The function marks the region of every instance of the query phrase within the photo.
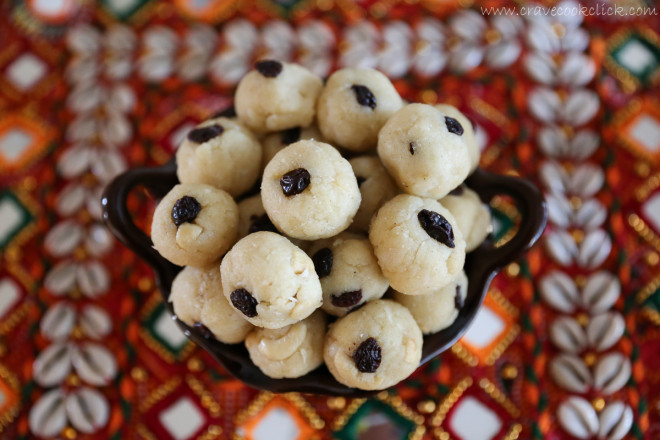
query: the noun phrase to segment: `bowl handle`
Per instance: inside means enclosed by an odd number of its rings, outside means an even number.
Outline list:
[[[127,198],[131,191],[138,185],[143,185],[159,199],[161,198],[178,183],[174,161],[171,161],[160,167],[141,168],[130,170],[116,177],[105,189],[102,199],[103,215],[105,222],[122,243],[131,249],[154,268],[163,273],[171,271],[172,265],[168,262],[154,249],[150,237],[135,225],[127,207]]]
[[[478,168],[467,180],[468,186],[477,192],[483,201],[487,203],[496,195],[507,195],[513,198],[521,215],[520,227],[514,237],[502,246],[496,248],[492,242],[483,244],[478,254],[480,260],[492,270],[498,270],[515,261],[534,245],[542,234],[547,222],[547,209],[545,200],[540,190],[529,181],[508,175],[497,175]]]

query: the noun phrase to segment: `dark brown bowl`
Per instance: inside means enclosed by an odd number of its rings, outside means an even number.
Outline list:
[[[467,255],[465,269],[469,281],[466,301],[456,320],[449,328],[424,337],[421,366],[449,348],[461,337],[476,314],[487,292],[490,282],[500,269],[517,259],[537,241],[545,227],[547,216],[545,201],[540,191],[528,181],[514,177],[490,173],[478,168],[467,180],[468,186],[478,193],[485,203],[498,194],[507,195],[514,199],[521,216],[520,226],[515,236],[501,247],[495,247],[489,239],[475,250]],[[116,236],[153,268],[157,282],[168,310],[174,315],[172,307],[168,300],[173,279],[182,268],[165,260],[152,246],[151,239],[134,224],[127,208],[126,200],[131,190],[141,185],[149,189],[156,199],[161,198],[178,182],[175,165],[172,161],[160,167],[133,169],[115,178],[106,189],[102,201],[105,221]],[[298,392],[355,397],[368,395],[372,392],[346,387],[335,380],[324,365],[302,377],[293,379],[272,379],[263,374],[251,361],[244,344],[224,344],[212,338],[205,338],[201,332],[174,318],[179,326],[189,338],[208,352],[230,373],[243,382],[253,387],[274,392]]]

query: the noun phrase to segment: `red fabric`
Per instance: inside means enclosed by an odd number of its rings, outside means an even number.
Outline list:
[[[54,236],[53,230],[67,220],[83,229],[84,238],[98,221],[86,205],[65,214],[57,207],[72,184],[90,190],[103,184],[103,157],[96,157],[82,173],[74,170],[82,152],[70,153],[78,142],[80,116],[105,119],[97,113],[80,110],[83,84],[109,89],[120,83],[132,91],[136,103],[122,114],[131,130],[128,140],[115,147],[105,147],[123,159],[127,168],[165,163],[174,149],[170,135],[188,121],[196,123],[230,104],[234,86],[208,74],[195,81],[185,81],[177,71],[148,82],[140,69],[153,69],[145,36],[158,25],[170,30],[177,45],[169,58],[183,64],[186,32],[202,21],[219,37],[212,56],[224,51],[229,43],[222,35],[229,25],[243,19],[260,30],[279,18],[296,30],[316,19],[327,26],[336,40],[326,55],[334,70],[351,45],[344,40],[345,30],[364,21],[372,23],[379,36],[397,19],[414,28],[425,17],[435,17],[447,26],[460,10],[457,2],[407,1],[345,2],[341,1],[291,2],[285,6],[265,0],[236,2],[212,1],[206,10],[192,18],[185,0],[167,2],[145,1],[130,14],[113,13],[112,2],[69,1],[61,15],[40,15],[36,2],[4,2],[0,18],[0,178],[2,196],[17,200],[25,212],[5,243],[0,236],[0,280],[11,280],[20,296],[0,317],[0,406],[0,438],[35,438],[28,421],[31,409],[45,393],[57,387],[35,383],[33,361],[53,343],[39,328],[47,311],[63,300],[79,311],[91,303],[108,312],[113,330],[98,341],[116,358],[117,373],[107,385],[94,386],[109,403],[109,418],[89,435],[67,422],[62,438],[169,438],[157,419],[158,411],[184,394],[201,405],[205,425],[193,434],[228,438],[262,414],[256,402],[270,399],[228,377],[206,353],[189,345],[173,355],[150,335],[147,324],[161,301],[148,267],[119,243],[96,256],[83,239],[58,254],[75,232]],[[595,117],[581,126],[600,135],[598,150],[587,159],[557,161],[568,171],[587,161],[603,172],[604,183],[593,197],[607,207],[607,217],[601,228],[612,241],[612,252],[595,268],[566,265],[563,270],[578,281],[603,268],[621,280],[621,295],[612,308],[625,317],[626,334],[607,352],[618,352],[630,359],[632,376],[625,386],[610,396],[592,390],[582,396],[594,404],[620,401],[631,407],[634,417],[630,438],[651,439],[660,436],[660,356],[660,289],[658,256],[660,239],[643,204],[659,191],[660,153],[647,153],[625,133],[638,114],[658,115],[658,68],[639,82],[615,66],[611,53],[635,31],[647,38],[651,54],[660,54],[658,15],[647,15],[632,20],[588,16],[580,26],[591,39],[583,53],[595,66],[594,78],[581,86],[553,84],[547,87],[563,96],[577,87],[595,94],[600,106]],[[560,352],[549,340],[549,327],[560,314],[541,299],[540,279],[561,266],[541,243],[518,264],[501,273],[493,283],[487,303],[500,317],[511,340],[502,344],[499,357],[483,351],[462,357],[459,350],[448,351],[390,392],[402,400],[385,400],[423,428],[427,438],[459,435],[446,423],[457,406],[446,400],[467,377],[472,383],[457,399],[478,395],[504,423],[495,438],[504,438],[519,423],[521,438],[571,438],[558,421],[557,409],[571,394],[552,381],[548,365]],[[481,166],[499,172],[515,172],[542,186],[541,165],[549,160],[536,138],[543,126],[566,126],[565,122],[545,124],[530,112],[529,100],[542,85],[526,71],[525,61],[532,51],[524,31],[517,38],[523,46],[522,54],[507,69],[495,69],[484,62],[462,75],[448,70],[427,79],[411,68],[394,82],[403,97],[411,101],[448,102],[464,110],[490,139]],[[136,37],[134,49],[123,55],[131,67],[130,73],[118,82],[101,73],[89,81],[78,77],[86,67],[75,62],[80,56],[67,43],[67,34],[76,26],[90,24],[103,39],[122,22]],[[342,417],[352,403],[318,396],[296,396],[289,407],[296,423],[313,426],[320,438],[329,438],[343,427]],[[62,261],[83,265],[93,261],[100,263],[109,273],[109,287],[89,297],[79,285],[58,296],[43,281]],[[29,85],[29,76],[10,79],[13,62],[28,52],[41,61],[40,76]],[[1,147],[4,136],[16,129],[29,135],[29,146],[14,138],[21,151],[17,159]],[[150,206],[138,195],[131,201],[146,228]],[[69,392],[86,385],[73,372],[60,386]],[[89,341],[85,333],[75,329],[68,340]],[[261,46],[244,63],[250,63],[267,50]],[[162,399],[147,409],[143,403],[162,395]],[[551,222],[544,237],[561,228]],[[640,229],[633,214],[644,220],[647,229]],[[448,406],[446,416],[438,417],[444,403]],[[585,231],[568,228],[575,238]],[[179,384],[163,392],[174,378]],[[91,129],[101,134],[101,125]]]

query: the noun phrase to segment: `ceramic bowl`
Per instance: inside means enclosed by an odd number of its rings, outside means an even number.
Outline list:
[[[502,246],[496,248],[489,238],[477,249],[467,254],[465,269],[469,281],[466,301],[455,322],[445,330],[425,336],[421,364],[425,364],[452,346],[465,332],[477,313],[487,292],[490,282],[499,270],[518,259],[539,239],[546,224],[547,214],[543,195],[532,183],[516,177],[494,174],[478,168],[467,180],[467,185],[479,194],[482,200],[487,203],[496,195],[506,195],[514,200],[520,215],[520,226],[515,235]],[[151,239],[135,225],[128,211],[126,201],[130,192],[137,186],[145,186],[156,199],[160,199],[178,182],[175,163],[172,161],[160,167],[132,169],[115,178],[106,189],[102,200],[105,222],[119,239],[153,268],[156,281],[168,310],[173,314],[172,304],[168,301],[173,279],[182,268],[167,261],[153,248]],[[174,318],[188,338],[204,349],[221,364],[224,369],[246,384],[259,389],[280,393],[285,392],[299,392],[352,397],[365,396],[373,393],[342,385],[334,379],[324,365],[304,376],[293,379],[272,379],[263,374],[251,361],[244,344],[224,344],[212,338],[206,338],[201,332]]]

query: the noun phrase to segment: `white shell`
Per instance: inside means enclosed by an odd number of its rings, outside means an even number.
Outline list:
[[[391,46],[386,48],[379,53],[379,69],[389,77],[393,79],[399,78],[405,75],[410,68],[411,64],[411,60],[408,55],[410,52],[407,47],[400,48],[400,47]]]
[[[572,194],[579,195],[583,197],[590,197],[596,194],[602,187],[605,181],[605,177],[602,167],[596,165],[591,163],[585,163],[576,168],[570,179],[569,188]]]
[[[633,413],[631,407],[619,401],[615,401],[608,404],[599,415],[600,425],[598,436],[599,439],[614,440],[621,440],[629,431],[633,422]]]
[[[594,387],[599,390],[605,395],[611,394],[622,388],[627,382],[631,374],[631,364],[629,359],[625,357],[620,353],[616,352],[607,354],[600,358],[594,368]]]
[[[401,21],[392,21],[383,27],[383,47],[378,57],[379,69],[391,78],[400,78],[410,69],[411,59],[410,55],[412,51],[410,47],[413,36],[413,33],[409,26]]]
[[[556,193],[562,193],[566,192],[566,188],[569,178],[565,170],[561,166],[561,165],[554,161],[544,161],[541,165],[539,172],[540,174],[540,178],[545,187]]]
[[[547,202],[549,220],[556,225],[562,228],[568,228],[571,224],[571,220],[573,216],[573,209],[567,198],[561,193],[548,193],[546,196],[546,204]]]
[[[568,144],[569,142],[565,133],[557,127],[545,126],[540,129],[537,135],[537,143],[545,155],[558,158],[563,157],[568,149]]]
[[[75,85],[87,82],[92,82],[96,81],[101,69],[98,61],[96,58],[84,56],[74,56],[67,64],[65,75],[69,83]]]
[[[126,162],[122,155],[118,152],[110,149],[106,150],[102,150],[98,152],[97,156],[91,165],[91,170],[96,177],[103,182],[107,182],[125,170],[126,170],[127,166]]]
[[[66,413],[72,425],[81,432],[88,434],[95,432],[102,428],[107,424],[109,416],[109,406],[105,397],[98,391],[86,387],[77,390],[68,395],[66,399]]]
[[[449,66],[451,70],[461,73],[470,71],[477,67],[483,61],[484,52],[482,48],[469,44],[461,44],[451,50],[449,58]]]
[[[519,42],[515,40],[506,40],[489,47],[486,53],[486,62],[491,68],[498,69],[506,68],[515,62],[521,54],[522,48]]]
[[[84,113],[91,112],[101,105],[105,97],[105,92],[102,86],[91,81],[90,83],[81,83],[75,86],[68,95],[67,104],[73,112],[80,113]]]
[[[265,57],[278,59],[284,61],[290,60],[296,43],[296,35],[291,26],[287,22],[280,20],[271,20],[264,25],[261,30],[261,45],[265,50]]]
[[[215,30],[209,26],[200,24],[196,24],[187,31],[185,38],[185,43],[191,52],[199,54],[210,55],[216,46],[218,36]]]
[[[504,38],[509,39],[516,37],[521,33],[525,26],[521,18],[517,16],[499,15],[494,15],[490,20],[491,26],[499,32]]]
[[[582,299],[584,308],[588,309],[591,313],[596,314],[604,312],[608,310],[615,304],[619,297],[621,292],[621,285],[618,279],[610,272],[604,270],[591,274],[582,290]]]
[[[371,46],[360,43],[350,47],[340,55],[340,65],[343,67],[370,68],[376,68],[378,64],[378,57],[376,45]]]
[[[90,25],[86,24],[78,24],[68,30],[66,37],[67,47],[73,52],[83,55],[90,56],[96,54],[100,47],[101,34],[97,29]]]
[[[382,41],[382,37],[380,31],[373,23],[367,22],[362,22],[350,27],[343,33],[342,37],[349,46],[349,48],[355,49],[359,51],[367,49],[371,49],[378,50]]]
[[[420,76],[427,77],[439,74],[446,66],[448,61],[447,54],[440,50],[432,48],[425,50],[423,50],[415,54],[413,61],[413,68]]]
[[[387,49],[379,53],[379,69],[389,77],[393,79],[401,78],[403,76],[407,73],[411,66],[411,61],[407,56],[409,52],[404,49]]]
[[[218,56],[213,59],[210,66],[211,74],[216,81],[222,84],[233,85],[237,84],[240,79],[247,73],[249,69],[248,65],[249,61],[245,54],[238,51],[234,50],[220,53]]]
[[[72,306],[65,302],[59,302],[48,309],[41,319],[40,323],[40,330],[44,337],[52,341],[58,340],[67,337],[71,332],[75,324],[76,313]]]
[[[320,54],[312,52],[302,54],[299,58],[298,62],[317,76],[324,77],[328,76],[332,66],[332,62],[331,55],[324,53]]]
[[[446,31],[443,24],[440,20],[430,17],[424,17],[415,24],[415,29],[419,39],[431,43],[442,44],[446,41],[445,35]]]
[[[82,380],[91,385],[100,386],[108,385],[114,378],[117,372],[117,366],[114,356],[104,347],[96,343],[85,343],[73,349],[71,361],[76,371]]]
[[[142,41],[146,49],[149,51],[160,55],[172,53],[177,47],[178,39],[177,34],[169,28],[161,25],[155,25],[147,29],[142,36]]]
[[[90,254],[96,256],[102,256],[111,250],[114,244],[114,239],[112,235],[105,226],[99,223],[95,223],[89,227],[88,232],[85,238],[85,247]]]
[[[528,97],[528,106],[533,116],[542,122],[552,122],[556,120],[561,111],[562,105],[560,98],[554,91],[545,87],[539,87],[533,90],[532,90]]]
[[[342,66],[355,66],[359,65],[365,67],[375,65],[377,58],[376,54],[380,37],[380,33],[374,24],[368,21],[362,21],[357,24],[347,27],[342,34],[342,40],[348,49],[340,55],[339,61]],[[365,58],[361,61],[355,54],[364,54]]]
[[[578,354],[587,347],[587,336],[582,328],[575,319],[565,316],[561,316],[554,321],[550,327],[550,339],[558,348],[567,353]]]
[[[574,224],[579,227],[588,230],[594,229],[599,227],[603,224],[607,217],[607,210],[599,200],[595,199],[588,199],[582,203],[579,209],[577,209],[574,215]]]
[[[241,52],[247,55],[258,45],[259,33],[255,26],[250,21],[243,19],[230,20],[227,25],[223,27],[223,38],[228,46],[240,49]]]
[[[203,77],[207,71],[208,59],[207,55],[188,52],[177,61],[177,73],[184,81],[194,81]]]
[[[98,129],[98,122],[92,114],[84,113],[76,116],[74,120],[69,123],[66,129],[66,139],[74,143],[78,142],[91,141],[96,137]]]
[[[37,436],[43,438],[55,438],[66,427],[67,419],[65,409],[65,397],[62,389],[57,388],[43,394],[37,402],[33,404],[29,411],[28,419],[30,431]]]
[[[104,188],[104,185],[99,185],[92,190],[88,196],[86,206],[87,210],[92,217],[96,220],[102,220],[103,214],[101,200]]]
[[[81,185],[75,182],[68,185],[59,193],[55,202],[55,209],[58,214],[64,217],[70,216],[80,210],[84,203],[87,193],[86,189]]]
[[[71,371],[71,346],[66,342],[59,342],[50,345],[44,350],[38,354],[33,364],[33,376],[35,381],[42,387],[50,387],[62,383]]]
[[[106,268],[99,261],[91,261],[80,265],[79,266],[76,273],[77,281],[81,291],[87,296],[94,298],[107,292],[110,285],[110,277]]]
[[[120,24],[113,24],[106,30],[104,43],[105,43],[107,49],[116,52],[124,53],[133,51],[135,49],[137,42],[137,36],[130,26]]]
[[[580,301],[578,289],[572,279],[562,271],[554,271],[542,277],[539,286],[542,298],[551,306],[558,311],[569,314],[575,311]]]
[[[623,316],[618,312],[611,311],[598,315],[592,316],[587,328],[587,336],[590,346],[599,351],[604,351],[610,348],[620,340],[624,333],[625,329],[625,322]]]
[[[578,249],[577,245],[570,234],[564,230],[555,230],[546,235],[545,241],[545,245],[548,252],[558,263],[564,266],[568,266],[572,264],[574,260],[578,255]],[[591,248],[586,249],[591,251]],[[586,255],[583,258],[590,256]]]
[[[537,82],[548,85],[554,85],[556,82],[556,66],[554,60],[546,54],[542,52],[532,52],[525,57],[523,64],[528,75]]]
[[[113,110],[126,113],[131,112],[136,103],[136,99],[135,94],[131,87],[126,84],[116,84],[109,92],[109,103]]]
[[[52,294],[56,296],[60,296],[65,294],[73,288],[75,284],[76,264],[69,261],[61,261],[52,268],[49,271],[44,280],[44,287]]]
[[[71,179],[84,173],[89,167],[92,157],[92,152],[90,148],[84,145],[76,145],[67,149],[58,160],[57,165],[57,171],[66,179]]]
[[[121,112],[115,111],[108,111],[103,124],[101,124],[100,137],[103,143],[110,146],[119,147],[123,146],[132,138],[133,130],[132,126],[129,121]],[[94,171],[94,164],[91,169]],[[122,159],[120,163],[124,162]]]
[[[559,2],[556,6],[561,9],[561,13],[552,16],[552,20],[556,20],[557,22],[561,23],[568,29],[573,29],[579,26],[583,22],[583,17],[579,9],[580,3],[572,0],[566,0]]]
[[[73,220],[64,220],[54,226],[47,234],[45,238],[44,245],[45,249],[54,257],[60,257],[66,255],[71,254],[81,241],[84,233],[82,226]]]
[[[112,322],[107,312],[103,309],[94,305],[87,305],[82,310],[78,318],[82,332],[91,339],[100,339],[108,335],[112,330]]]
[[[562,49],[565,51],[569,51],[584,52],[587,47],[589,43],[589,36],[585,29],[580,28],[568,30],[562,41]]]
[[[571,392],[582,393],[586,392],[592,384],[592,376],[589,370],[583,361],[579,357],[569,354],[562,353],[552,359],[549,365],[549,371],[553,379],[557,385]]]
[[[544,24],[538,23],[534,23],[528,27],[527,34],[527,40],[531,47],[539,51],[551,53],[557,51],[560,46],[560,42],[550,27]]]
[[[588,232],[585,237],[580,246],[576,261],[582,267],[589,269],[593,269],[601,265],[607,258],[611,252],[612,244],[610,236],[603,229],[595,229]]]
[[[174,67],[173,61],[170,55],[152,54],[147,54],[140,58],[139,63],[139,73],[145,80],[153,82],[161,82],[167,78],[173,73]]]
[[[593,154],[599,145],[600,141],[600,137],[595,131],[588,129],[583,129],[576,133],[571,142],[570,149],[567,153],[567,157],[571,157],[577,160],[584,160]]]
[[[583,160],[591,156],[598,146],[600,141],[598,134],[589,129],[585,129],[578,131],[570,140],[564,131],[558,127],[554,126],[545,126],[540,129],[537,136],[537,143],[545,155],[555,158],[564,158],[576,160]],[[598,167],[595,171],[601,171]],[[577,188],[578,192],[583,189]]]
[[[382,30],[382,38],[386,45],[399,48],[406,48],[410,46],[410,42],[414,37],[413,29],[406,23],[399,20],[394,20],[387,23]]]
[[[590,403],[584,399],[575,396],[571,396],[565,401],[560,404],[557,411],[558,420],[563,429],[573,436],[580,439],[586,439],[592,437],[598,432],[599,426],[599,422],[598,417],[594,409]]]
[[[600,107],[600,100],[597,94],[590,90],[582,89],[573,93],[569,96],[564,104],[563,115],[564,122],[573,126],[580,126],[585,124],[595,117]]]
[[[334,48],[336,39],[334,34],[330,28],[323,22],[319,20],[309,20],[300,25],[297,30],[298,34],[298,41],[301,46],[308,50],[320,52],[328,52]]]
[[[111,79],[119,81],[127,78],[133,69],[133,61],[131,58],[117,57],[109,57],[104,60],[104,68],[105,75]]]
[[[464,9],[452,15],[449,24],[450,29],[463,40],[475,42],[479,40],[487,28],[487,24],[483,16],[475,11]]]
[[[569,52],[566,56],[564,61],[559,71],[558,76],[562,83],[575,86],[584,86],[592,80],[596,71],[594,62],[591,58],[579,52]]]
[[[377,27],[372,23],[368,21],[361,21],[354,25],[347,27],[342,34],[342,39],[346,41],[350,46],[361,47],[373,47],[380,38],[380,34]]]

